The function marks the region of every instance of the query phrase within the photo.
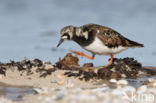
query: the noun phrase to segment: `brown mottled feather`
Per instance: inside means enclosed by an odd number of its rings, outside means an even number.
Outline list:
[[[110,48],[115,47],[121,46],[128,47],[144,47],[143,44],[138,43],[134,41],[128,39],[124,37],[116,31],[110,28],[103,26],[95,24],[87,24],[80,27],[83,28],[83,31],[94,31],[96,33],[100,40],[102,40],[104,44]],[[99,33],[97,32],[98,30],[99,32]]]

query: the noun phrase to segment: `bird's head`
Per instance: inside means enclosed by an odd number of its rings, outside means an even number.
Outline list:
[[[58,47],[62,44],[64,40],[72,40],[74,33],[74,29],[75,27],[71,25],[69,26],[67,26],[61,29],[60,34],[61,39],[60,40],[57,46]]]

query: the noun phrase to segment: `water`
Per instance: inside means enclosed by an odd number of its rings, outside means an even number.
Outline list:
[[[0,82],[0,96],[4,96],[6,98],[10,100],[19,101],[24,100],[24,97],[27,95],[31,94],[35,94],[35,92],[33,88],[32,87],[24,86],[16,86],[5,84]]]
[[[118,58],[129,57],[133,57],[140,62],[145,66],[155,66],[156,50],[155,30],[156,24],[156,1],[154,0],[118,0],[101,0],[97,1],[83,0],[79,0],[75,1],[71,0],[66,1],[60,0],[0,0],[0,48],[0,62],[7,62],[10,60],[21,60],[25,57],[28,57],[30,59],[38,58],[44,61],[50,61],[54,63],[58,61],[58,57],[63,57],[67,53],[73,50],[83,51],[87,54],[92,55],[80,47],[80,46],[73,42],[66,42],[57,49],[56,46],[59,40],[59,32],[61,28],[67,25],[72,25],[79,26],[88,23],[95,23],[103,25],[114,28],[116,30],[126,37],[144,44],[145,48],[130,49],[115,56]],[[87,62],[92,62],[96,65],[103,65],[108,63],[108,56],[96,56],[96,59],[93,61],[86,59],[81,59],[80,63]]]
[[[134,87],[137,88],[141,86],[142,85],[144,85],[142,84],[149,81],[149,78],[154,79],[156,79],[156,76],[152,76],[148,77],[146,76],[142,76],[144,77],[140,77],[136,79],[137,78],[133,79],[125,79],[128,81],[129,85]]]

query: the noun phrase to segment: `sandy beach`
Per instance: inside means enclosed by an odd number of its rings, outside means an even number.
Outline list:
[[[98,67],[94,67],[89,63],[85,64],[82,68],[78,63],[78,58],[69,53],[62,59],[61,59],[54,65],[49,62],[43,62],[38,59],[33,60],[29,60],[26,58],[20,62],[16,62],[12,61],[8,63],[1,64],[1,70],[3,67],[3,72],[1,72],[0,79],[1,86],[0,95],[0,99],[1,103],[53,103],[51,102],[58,103],[81,103],[85,102],[96,103],[94,102],[101,103],[118,103],[122,101],[122,103],[132,103],[130,102],[138,103],[142,102],[143,103],[148,103],[146,102],[155,103],[156,101],[155,99],[156,95],[156,83],[155,68],[150,67],[143,70],[139,68],[139,63],[134,60],[130,59],[125,59],[117,60],[117,62],[122,61],[126,63],[127,60],[129,60],[129,64],[122,64],[120,66],[121,69],[124,65],[126,65],[130,73],[134,66],[138,65],[138,67],[135,71],[133,70],[134,74],[129,76],[132,77],[125,77],[130,74],[126,74],[119,73],[122,75],[120,76],[113,74],[119,74],[114,67],[117,67],[117,64],[113,64],[113,68],[112,66],[111,69]],[[100,74],[99,75],[99,71],[102,73],[104,72],[100,70],[105,70],[104,74]],[[110,74],[109,72],[113,70],[114,73]],[[109,73],[109,75],[105,75],[105,72]]]

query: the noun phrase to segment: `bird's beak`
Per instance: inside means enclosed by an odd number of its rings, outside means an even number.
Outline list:
[[[64,39],[60,39],[60,40],[57,46],[58,47],[63,43]]]

